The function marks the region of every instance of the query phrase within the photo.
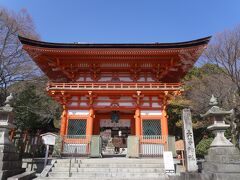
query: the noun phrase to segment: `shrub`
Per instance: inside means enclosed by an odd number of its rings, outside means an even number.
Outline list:
[[[203,138],[198,144],[196,147],[196,156],[200,158],[204,158],[204,155],[206,155],[211,143],[212,143],[213,139],[214,138]]]

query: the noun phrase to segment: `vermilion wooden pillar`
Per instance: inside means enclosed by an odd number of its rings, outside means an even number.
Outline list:
[[[93,126],[93,134],[96,135],[100,135],[100,119],[95,117],[94,119]]]
[[[141,121],[140,114],[140,110],[138,107],[135,111],[135,117],[134,115],[135,119],[135,132],[136,136],[140,136],[141,134]]]
[[[87,120],[86,132],[86,136],[87,135],[91,136],[93,133],[93,126],[94,112],[93,108],[90,108],[89,113]]]
[[[67,118],[67,110],[64,104],[63,109],[63,110],[61,118],[61,124],[60,131],[60,135],[63,136],[66,134],[66,130]]]
[[[167,136],[168,136],[168,124],[167,113],[165,109],[163,109],[162,112],[161,124],[162,130],[162,135]]]
[[[131,131],[131,135],[135,135],[135,129],[136,131],[135,124],[135,119],[133,117],[131,120],[131,126],[130,124]]]

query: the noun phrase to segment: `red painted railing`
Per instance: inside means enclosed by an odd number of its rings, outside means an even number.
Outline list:
[[[181,90],[181,84],[179,83],[48,83],[47,90],[94,90],[119,90]]]

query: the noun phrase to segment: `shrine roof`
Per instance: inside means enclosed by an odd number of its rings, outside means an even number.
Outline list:
[[[19,39],[23,45],[23,49],[25,49],[41,69],[52,81],[61,82],[75,82],[82,73],[92,72],[94,77],[100,72],[104,73],[115,72],[132,72],[132,75],[146,72],[151,72],[157,80],[157,82],[179,82],[192,67],[207,46],[211,36],[191,41],[172,43],[151,43],[129,44],[112,44],[62,43],[54,43],[32,40],[19,36]]]
[[[20,40],[22,44],[36,47],[49,48],[70,48],[68,49],[75,48],[136,48],[157,49],[162,48],[166,49],[173,48],[184,48],[202,45],[206,45],[209,41],[211,37],[212,36],[205,37],[203,38],[190,41],[171,43],[158,43],[160,42],[152,43],[130,43],[124,44],[126,43],[118,44],[113,44],[109,43],[104,44],[86,43],[55,43],[40,41],[34,40],[19,36],[19,40]]]

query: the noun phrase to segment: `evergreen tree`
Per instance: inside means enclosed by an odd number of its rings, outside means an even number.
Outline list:
[[[17,127],[22,130],[26,130],[34,132],[39,129],[44,128],[49,131],[56,131],[56,129],[50,129],[48,128],[53,128],[53,120],[56,119],[58,120],[60,115],[59,111],[60,112],[58,104],[52,100],[49,96],[41,91],[42,90],[39,91],[38,87],[33,83],[27,83],[22,91],[18,92],[18,94],[16,94],[15,105],[14,103],[15,111],[15,122]]]

